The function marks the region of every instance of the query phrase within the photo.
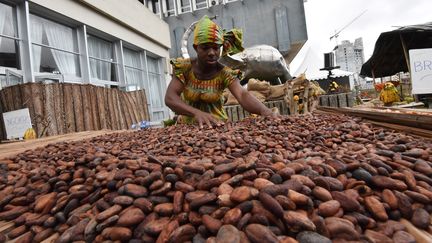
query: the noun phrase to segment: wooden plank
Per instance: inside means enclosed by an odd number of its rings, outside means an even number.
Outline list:
[[[426,231],[420,229],[416,227],[410,222],[405,219],[401,219],[400,222],[401,223],[405,226],[409,234],[410,233],[415,238],[417,243],[428,243],[432,242],[432,235]]]
[[[82,98],[83,113],[84,129],[85,131],[94,130],[93,119],[91,111],[91,105],[90,96],[88,95],[88,91],[90,87],[87,83],[86,85],[80,85],[80,87]]]
[[[338,102],[337,95],[329,95],[329,106],[332,107],[338,107]]]
[[[347,93],[347,106],[349,107],[353,107],[355,102],[355,98],[353,93]]]
[[[34,122],[36,126],[35,125],[35,130],[39,138],[40,137],[42,136],[44,132],[44,128],[43,119],[45,116],[43,106],[43,99],[44,95],[43,86],[41,83],[33,83],[31,84],[32,94],[33,92],[32,98],[32,102],[34,105],[35,114],[35,118]]]
[[[65,126],[65,133],[69,133],[76,132],[76,128],[75,117],[73,93],[72,84],[64,84],[62,85],[63,89],[63,98],[64,102],[63,103]]]
[[[16,85],[11,86],[11,89],[13,97],[13,104],[14,110],[22,109],[23,107],[22,101],[21,86],[20,84]]]
[[[232,109],[232,120],[236,122],[239,121],[238,113],[237,110],[239,106],[240,105],[235,105],[237,106],[233,106]]]
[[[4,89],[4,105],[6,112],[13,111],[14,109],[13,100],[12,87],[10,86],[5,88]]]
[[[7,230],[13,227],[14,227],[14,222],[6,222],[8,223],[3,223],[0,227],[0,232],[6,231]]]
[[[386,122],[391,121],[391,123],[396,124],[419,128],[432,130],[432,116],[428,115],[403,114],[401,114],[388,112],[384,112],[368,110],[360,110],[353,108],[340,108],[320,107],[321,110],[328,111],[342,113],[349,115],[358,116],[372,120],[381,122],[384,121]]]
[[[32,124],[35,129],[35,124],[36,116],[34,108],[34,103],[32,102],[33,98],[32,100],[33,95],[32,86],[30,83],[25,83],[27,84],[22,85],[22,97],[23,107],[29,109],[30,116]]]
[[[347,107],[347,97],[346,93],[340,93],[342,94],[337,94],[338,103],[338,107]]]
[[[237,110],[238,118],[240,121],[244,119],[244,111],[243,107],[239,106],[238,105]]]
[[[104,109],[105,107],[105,116],[106,122],[108,129],[113,129],[113,127],[111,119],[112,113],[111,115],[111,110],[109,102],[109,98],[108,91],[109,93],[109,88],[103,88],[103,99],[105,104]]]
[[[116,128],[116,119],[114,111],[114,105],[113,101],[112,92],[115,92],[115,88],[107,89],[109,88],[105,89],[106,100],[107,104],[106,109],[107,114],[109,114],[109,128],[115,130]]]
[[[62,85],[64,84],[55,83],[53,85],[52,83],[53,89],[53,94],[54,112],[56,121],[57,129],[57,133],[60,134],[65,134],[66,132],[65,119],[64,104],[63,106],[64,101],[63,90]]]
[[[142,90],[142,93],[141,98],[142,96],[143,105],[145,112],[146,116],[146,120],[150,121],[150,117],[149,104],[147,100],[147,96],[146,95],[145,90]]]
[[[133,123],[137,123],[141,121],[136,110],[137,109],[137,105],[135,101],[130,93],[130,92],[119,91],[124,93],[127,101],[130,106],[131,114],[133,122]]]
[[[320,106],[324,106],[325,107],[329,106],[329,100],[327,95],[324,95],[320,96]]]
[[[91,111],[91,116],[93,120],[93,126],[94,130],[100,130],[101,128],[101,126],[99,116],[97,98],[97,87],[93,85],[89,85],[88,94],[89,99],[90,97]]]
[[[85,131],[83,108],[81,89],[79,84],[73,84],[72,87],[73,100],[73,104],[75,116],[76,131],[80,132],[81,131]]]
[[[4,116],[0,115],[0,139],[2,140],[6,140],[7,137],[4,125],[3,117]],[[3,100],[4,95],[3,90],[0,90],[0,114],[1,114],[6,111],[5,110]]]
[[[128,104],[127,100],[124,93],[123,92],[119,92],[119,96],[121,99],[121,105],[126,119],[126,127],[129,128],[131,127],[132,123],[133,123],[131,114],[130,107]]]
[[[127,123],[123,107],[122,108],[121,97],[119,93],[120,92],[115,92],[115,103],[116,109],[118,113],[119,123],[119,129],[126,129],[130,128],[126,125]]]
[[[41,86],[45,89],[44,103],[43,105],[45,114],[44,119],[47,123],[46,135],[49,136],[58,135],[57,124],[56,116],[59,115],[55,113],[54,98],[53,84],[45,84]]]
[[[56,233],[53,234],[49,237],[41,242],[42,243],[51,243],[56,242],[54,241],[60,237],[60,234],[56,232]]]
[[[104,91],[105,93],[104,88],[100,87],[96,87],[96,93],[99,116],[99,122],[102,130],[103,129],[107,129],[108,127],[106,116],[105,107]]]
[[[146,114],[145,113],[143,101],[141,95],[142,93],[139,91],[134,91],[129,93],[133,96],[133,98],[136,103],[136,111],[138,112],[138,116],[140,121],[147,120],[146,118]]]
[[[118,130],[121,129],[122,125],[121,124],[120,112],[118,102],[118,92],[121,92],[117,89],[111,89],[112,92],[110,93],[112,98],[113,105],[112,108],[115,119],[114,125],[114,129]]]

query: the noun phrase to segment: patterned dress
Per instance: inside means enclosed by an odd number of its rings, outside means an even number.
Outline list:
[[[205,80],[200,80],[196,78],[192,70],[192,64],[190,59],[179,58],[171,60],[171,64],[173,67],[173,73],[180,81],[184,85],[184,89],[181,95],[182,100],[188,105],[200,110],[211,114],[216,118],[225,121],[228,119],[227,115],[223,108],[224,100],[223,91],[231,85],[236,79],[240,78],[241,72],[233,70],[228,67],[224,67],[213,79]],[[194,118],[187,116],[182,116],[180,123],[195,123]]]

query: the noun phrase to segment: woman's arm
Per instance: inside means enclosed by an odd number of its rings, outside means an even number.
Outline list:
[[[199,110],[186,104],[181,98],[180,96],[183,91],[184,86],[176,76],[173,76],[172,80],[168,86],[165,97],[165,104],[172,110],[177,114],[182,115],[190,116],[195,118],[201,128],[203,127],[203,124],[207,124],[210,128],[212,123],[219,124],[220,122],[210,114]]]
[[[234,96],[239,102],[242,107],[249,112],[254,114],[258,114],[262,116],[269,116],[273,115],[273,112],[263,104],[240,85],[239,80],[235,80],[229,87],[229,89]]]

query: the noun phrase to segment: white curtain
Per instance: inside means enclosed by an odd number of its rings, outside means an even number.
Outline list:
[[[124,48],[124,59],[126,67],[125,66],[125,70],[126,80],[125,81],[127,86],[131,88],[134,87],[135,90],[144,88],[143,87],[142,76],[143,72],[141,70],[137,70],[142,68],[141,66],[140,56],[139,52],[138,52]],[[134,68],[138,68],[139,69],[134,69]]]
[[[41,18],[40,18],[33,15],[31,17],[31,27],[30,29],[32,42],[41,44],[42,42],[43,28],[43,23],[41,22]],[[35,72],[39,72],[40,70],[42,48],[42,46],[32,45],[33,56],[32,57],[33,63],[33,67]]]
[[[151,94],[151,103],[152,107],[156,108],[160,108],[163,107],[163,102],[161,82],[161,76],[159,68],[159,63],[158,59],[147,57],[149,77],[149,91]]]
[[[64,26],[50,21],[44,20],[44,27],[45,31],[48,41],[49,45],[57,48],[70,51],[74,51],[74,40],[73,29]],[[54,58],[58,68],[61,74],[70,74],[76,76],[77,74],[77,68],[75,56],[74,54],[58,51],[51,49],[51,52]]]
[[[3,34],[6,24],[14,24],[12,23],[6,23],[8,22],[12,22],[12,15],[11,8],[8,6],[0,3],[0,34]],[[0,37],[0,46],[1,48],[1,44],[3,37]]]
[[[106,60],[112,60],[112,44],[108,42],[90,36],[88,39],[88,43],[89,53],[90,57],[94,57]],[[111,81],[111,63],[93,59],[90,58],[90,65],[92,78],[96,78],[102,80]]]

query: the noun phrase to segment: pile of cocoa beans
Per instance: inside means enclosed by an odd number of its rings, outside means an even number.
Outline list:
[[[254,243],[281,242],[387,242],[408,243],[416,241],[399,220],[405,218],[418,228],[431,232],[432,192],[432,142],[424,138],[415,137],[371,125],[356,118],[340,115],[315,114],[310,116],[285,117],[275,120],[257,118],[206,129],[186,125],[112,134],[70,143],[62,142],[22,153],[8,159],[0,160],[0,222],[14,222],[7,232],[0,233],[0,242],[14,239],[18,242],[41,242],[49,238],[61,243],[76,241],[87,242],[197,242],[250,242]]]

